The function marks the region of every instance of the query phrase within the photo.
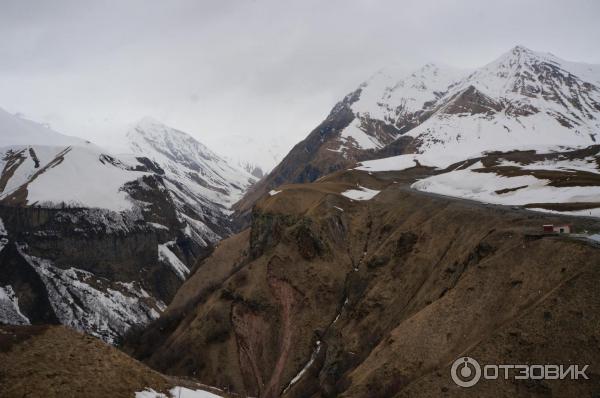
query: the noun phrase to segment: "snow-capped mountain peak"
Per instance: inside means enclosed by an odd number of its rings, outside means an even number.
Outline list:
[[[563,126],[584,131],[588,134],[593,134],[598,125],[598,118],[600,111],[600,89],[596,82],[600,77],[600,69],[562,60],[552,54],[533,51],[521,46],[517,46],[494,61],[477,70],[461,81],[447,95],[445,100],[471,88],[473,95],[481,94],[489,99],[491,108],[495,108],[495,113],[502,112],[521,117],[544,113],[550,116]]]
[[[399,78],[388,69],[381,70],[361,85],[352,97],[352,101],[349,106],[355,118],[340,134],[340,143],[338,148],[332,149],[344,153],[346,157],[355,150],[370,149],[379,149],[397,139],[399,135],[413,127],[417,124],[423,113],[432,108],[436,101],[446,93],[453,82],[465,75],[465,71],[455,68],[428,63],[418,69]],[[386,127],[382,126],[382,121]]]
[[[361,90],[360,97],[351,107],[357,113],[367,113],[374,117],[393,117],[393,113],[398,113],[402,110],[411,112],[422,108],[426,102],[433,100],[446,91],[451,83],[465,74],[465,71],[447,66],[437,65],[433,63],[428,63],[407,74],[403,74],[400,78],[388,69],[381,70],[360,86]]]
[[[187,133],[170,127],[150,117],[145,117],[132,128],[127,134],[129,148],[135,155],[149,158],[158,164],[165,170],[167,178],[189,194],[227,208],[240,198],[246,188],[255,182],[256,178],[244,170],[232,165]]]
[[[421,154],[420,163],[441,166],[489,151],[502,151],[514,149],[540,149],[549,150],[560,147],[584,147],[597,143],[597,135],[600,130],[600,79],[600,66],[565,61],[551,54],[531,50],[523,46],[516,46],[495,60],[463,77],[449,81],[445,93],[436,95],[431,101],[417,106],[414,115],[420,116],[403,135],[405,140],[412,139],[411,150]],[[431,87],[431,75],[423,74],[424,86]],[[407,97],[412,97],[414,91],[405,87],[400,92]],[[388,123],[393,120],[379,115],[379,119]],[[426,95],[433,97],[430,90],[425,90]]]
[[[186,133],[168,126],[148,116],[140,120],[127,134],[129,145],[134,152],[139,153],[149,149],[159,152],[175,161],[184,162],[188,167],[199,161],[209,161],[219,158],[211,150]]]

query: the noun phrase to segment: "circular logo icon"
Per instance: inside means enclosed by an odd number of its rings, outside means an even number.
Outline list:
[[[466,388],[474,386],[478,382],[481,377],[481,368],[479,364],[475,359],[468,357],[461,357],[456,360],[453,364],[451,368],[451,376],[453,381],[458,385]]]

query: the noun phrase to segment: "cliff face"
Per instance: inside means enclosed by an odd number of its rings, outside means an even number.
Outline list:
[[[82,269],[96,273],[100,276],[114,276],[119,280],[133,277],[132,273],[148,264],[157,263],[156,247],[158,235],[152,229],[144,226],[142,222],[130,222],[124,221],[124,225],[103,225],[99,223],[93,226],[94,218],[89,209],[74,210],[69,208],[64,210],[27,207],[0,207],[0,217],[14,240],[27,245],[28,254],[50,260],[56,265],[64,267],[74,264],[81,264]]]
[[[155,368],[172,374],[192,376],[210,385],[227,387],[241,394],[264,397],[373,397],[455,395],[465,394],[452,383],[448,366],[463,353],[494,363],[572,363],[572,358],[592,368],[599,365],[598,328],[600,304],[594,297],[594,283],[599,282],[598,263],[600,251],[586,241],[540,235],[542,224],[572,221],[578,229],[599,229],[597,222],[455,200],[410,190],[407,184],[430,170],[418,167],[408,171],[380,173],[376,176],[357,171],[337,173],[309,185],[289,185],[259,201],[254,210],[251,229],[221,242],[212,256],[199,263],[194,274],[180,289],[168,309],[129,350]],[[526,396],[542,391],[566,395],[598,389],[597,383],[547,382],[530,385],[508,381],[493,385],[484,384],[468,391],[477,396],[495,387],[509,395]],[[365,193],[378,194],[366,201]],[[566,343],[575,338],[578,344]]]
[[[214,243],[231,233],[230,207],[255,180],[250,174],[233,166],[189,135],[149,118],[141,120],[126,136],[129,153],[116,156],[92,143],[55,132],[42,125],[0,110],[0,294],[0,324],[58,322],[102,338],[109,343],[117,343],[132,326],[142,327],[159,315],[186,278],[195,262],[209,254]]]
[[[157,248],[162,230],[157,231],[142,220],[130,215],[106,212],[98,209],[49,209],[30,207],[0,207],[0,217],[4,226],[3,248],[0,252],[0,286],[10,286],[16,297],[15,304],[27,323],[37,324],[50,323],[62,323],[97,336],[114,343],[132,326],[146,323],[155,318],[174,295],[181,282],[174,272],[159,261]]]

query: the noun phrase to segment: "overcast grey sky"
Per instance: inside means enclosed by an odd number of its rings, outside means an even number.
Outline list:
[[[199,0],[139,1],[0,0],[0,107],[52,125],[57,131],[93,139],[101,144],[109,143],[130,124],[147,114],[190,133],[217,151],[226,154],[257,152],[264,141],[282,151],[305,137],[326,115],[337,100],[383,66],[395,65],[408,70],[430,61],[461,67],[476,67],[493,60],[518,43],[535,50],[551,52],[564,59],[600,64],[600,0],[541,1],[459,1],[307,0],[203,1]],[[247,156],[273,164],[263,152]]]

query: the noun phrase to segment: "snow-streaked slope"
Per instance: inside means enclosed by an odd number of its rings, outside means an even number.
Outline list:
[[[48,298],[57,317],[61,323],[103,339],[112,344],[127,331],[132,325],[144,325],[159,317],[159,310],[164,309],[165,305],[151,296],[137,283],[128,283],[114,282],[77,268],[62,269],[57,267],[50,261],[26,254],[20,249],[21,255],[29,263],[42,279],[48,291]]]
[[[228,208],[240,198],[245,190],[257,179],[246,171],[232,165],[186,133],[169,127],[147,116],[127,133],[129,147],[134,154],[152,159],[164,169],[166,177],[187,187],[194,194],[214,203]]]
[[[142,177],[146,174],[134,170],[139,164],[127,164],[111,155],[103,149],[89,142],[76,138],[66,136],[51,130],[44,126],[7,113],[0,108],[0,200],[6,204],[58,206],[101,208],[116,211],[131,210],[133,203],[122,189],[124,184]]]
[[[419,141],[419,153],[431,153],[430,159],[442,153],[451,154],[455,161],[480,154],[485,151],[519,149],[545,149],[565,147],[583,147],[594,144],[600,127],[600,88],[574,74],[580,68],[573,68],[574,63],[564,62],[551,55],[538,53],[519,47],[515,48],[495,61],[478,70],[462,81],[441,100],[442,105],[435,115],[408,133]],[[480,95],[478,107],[468,103]]]
[[[488,151],[502,151],[531,149],[544,151],[586,147],[597,142],[600,129],[600,66],[580,64],[562,60],[550,54],[532,51],[521,46],[517,46],[496,60],[452,83],[447,92],[430,107],[434,112],[404,135],[414,138],[412,146],[421,163],[441,167],[469,158],[476,157]],[[365,170],[394,169],[394,159],[364,162]],[[397,157],[398,169],[406,168],[406,157]]]
[[[422,191],[473,200],[488,203],[506,205],[526,205],[534,203],[547,202],[562,204],[567,203],[600,203],[600,186],[579,186],[559,187],[551,186],[550,181],[529,175],[508,177],[487,172],[478,172],[474,170],[480,166],[476,164],[467,169],[457,170],[426,178],[413,184],[412,188]],[[588,209],[590,210],[576,212],[584,215],[600,215],[600,209]],[[569,215],[573,211],[563,211]],[[544,209],[538,209],[542,211],[549,211]]]
[[[43,126],[20,118],[0,110],[0,143],[7,144],[0,149],[0,167],[3,177],[0,189],[0,201],[16,193],[27,204],[62,205],[103,208],[116,211],[129,210],[133,205],[127,193],[122,188],[127,183],[149,174],[138,170],[143,169],[136,158],[129,156],[116,157],[94,144],[59,134]],[[173,184],[173,195],[192,207],[210,206],[226,209],[238,200],[246,188],[257,179],[245,171],[232,166],[223,159],[185,133],[167,127],[147,117],[128,133],[129,144],[136,157],[147,157],[158,163],[165,173],[165,177]]]
[[[19,308],[18,298],[16,296],[12,286],[8,285],[4,287],[0,286],[0,324],[27,325],[31,323],[26,316],[22,314]]]
[[[433,171],[434,175],[422,179],[412,184],[412,189],[438,194],[488,203],[504,205],[521,206],[542,211],[559,212],[575,215],[600,216],[600,145],[566,152],[536,153],[532,151],[513,151],[509,153],[498,153],[460,163],[448,169]]]
[[[0,147],[19,145],[29,145],[34,144],[41,145],[62,146],[85,145],[87,142],[81,139],[61,134],[43,125],[11,114],[0,107]]]
[[[448,89],[430,108],[430,114],[404,134],[403,141],[411,143],[396,156],[362,162],[358,169],[372,172],[407,169],[418,165],[437,168],[436,174],[413,184],[413,189],[497,204],[535,206],[551,211],[562,211],[572,214],[600,215],[594,204],[600,203],[597,154],[594,150],[600,139],[600,66],[565,61],[551,54],[533,51],[517,45],[499,58],[451,84]],[[492,158],[501,152],[506,155],[519,151],[522,164],[517,157],[496,164]],[[466,169],[462,166],[480,158],[487,159],[485,168],[479,162]],[[443,170],[454,164],[453,170]]]
[[[0,199],[4,199],[16,194],[21,190],[26,194],[26,204],[30,205],[35,204],[50,207],[60,206],[102,208],[117,211],[130,210],[133,204],[127,193],[122,190],[123,185],[147,174],[133,170],[133,166],[124,163],[102,152],[102,149],[92,144],[87,144],[82,146],[43,146],[35,145],[6,147],[0,150],[0,167],[6,180],[5,186],[0,186]]]
[[[449,86],[465,75],[467,71],[446,66],[429,63],[401,78],[395,77],[392,71],[384,70],[377,73],[361,85],[360,98],[351,105],[351,109],[359,116],[368,116],[372,119],[376,119],[391,122],[395,124],[408,114],[412,114],[428,107],[428,103],[436,100],[448,90]]]
[[[186,133],[167,126],[147,116],[135,125],[127,134],[129,149],[135,156],[149,158],[161,169],[159,173],[170,199],[174,205],[178,221],[183,225],[182,232],[203,248],[217,241],[229,231],[230,208],[257,179],[246,171],[234,166]],[[168,258],[163,249],[162,261],[178,270],[183,269]],[[184,273],[178,272],[183,277]]]
[[[159,259],[163,262],[171,266],[176,273],[180,279],[185,280],[187,275],[190,271],[188,267],[183,264],[179,259],[169,248],[170,245],[175,245],[175,241],[171,241],[163,244],[158,244],[158,251]]]
[[[0,217],[0,252],[2,251],[8,242],[8,234],[5,227],[3,220]]]
[[[358,99],[349,106],[356,117],[340,134],[341,144],[339,150],[344,151],[352,147],[359,149],[377,149],[386,145],[396,138],[402,131],[418,121],[419,117],[433,105],[437,99],[447,92],[450,85],[467,72],[446,66],[439,66],[432,64],[427,64],[421,68],[405,76],[399,78],[386,69],[377,73],[359,87]],[[373,128],[374,121],[383,123],[394,128],[383,131]]]
[[[100,337],[110,343],[116,342],[133,325],[144,325],[157,317],[198,258],[209,250],[209,246],[231,233],[230,206],[255,179],[244,171],[237,169],[185,134],[145,119],[130,136],[135,153],[116,156],[91,143],[67,138],[46,128],[5,113],[0,113],[0,142],[8,145],[0,148],[0,205],[10,216],[11,228],[16,228],[11,206],[26,207],[18,212],[21,217],[35,217],[41,224],[29,225],[11,241],[0,227],[0,250],[16,262],[25,261],[37,273],[45,289],[38,294],[47,297],[53,312],[61,323]],[[17,297],[24,297],[23,285],[7,280],[15,289],[13,296],[4,288],[0,302],[0,318],[10,318],[10,323],[19,323]],[[91,242],[80,249],[68,247],[82,241]],[[35,316],[37,308],[24,307],[28,316]],[[22,141],[13,139],[22,132]]]
[[[243,169],[257,179],[261,179],[265,175],[265,171],[258,165],[254,163],[247,161],[242,160],[238,160],[238,161],[234,163],[239,168]]]

